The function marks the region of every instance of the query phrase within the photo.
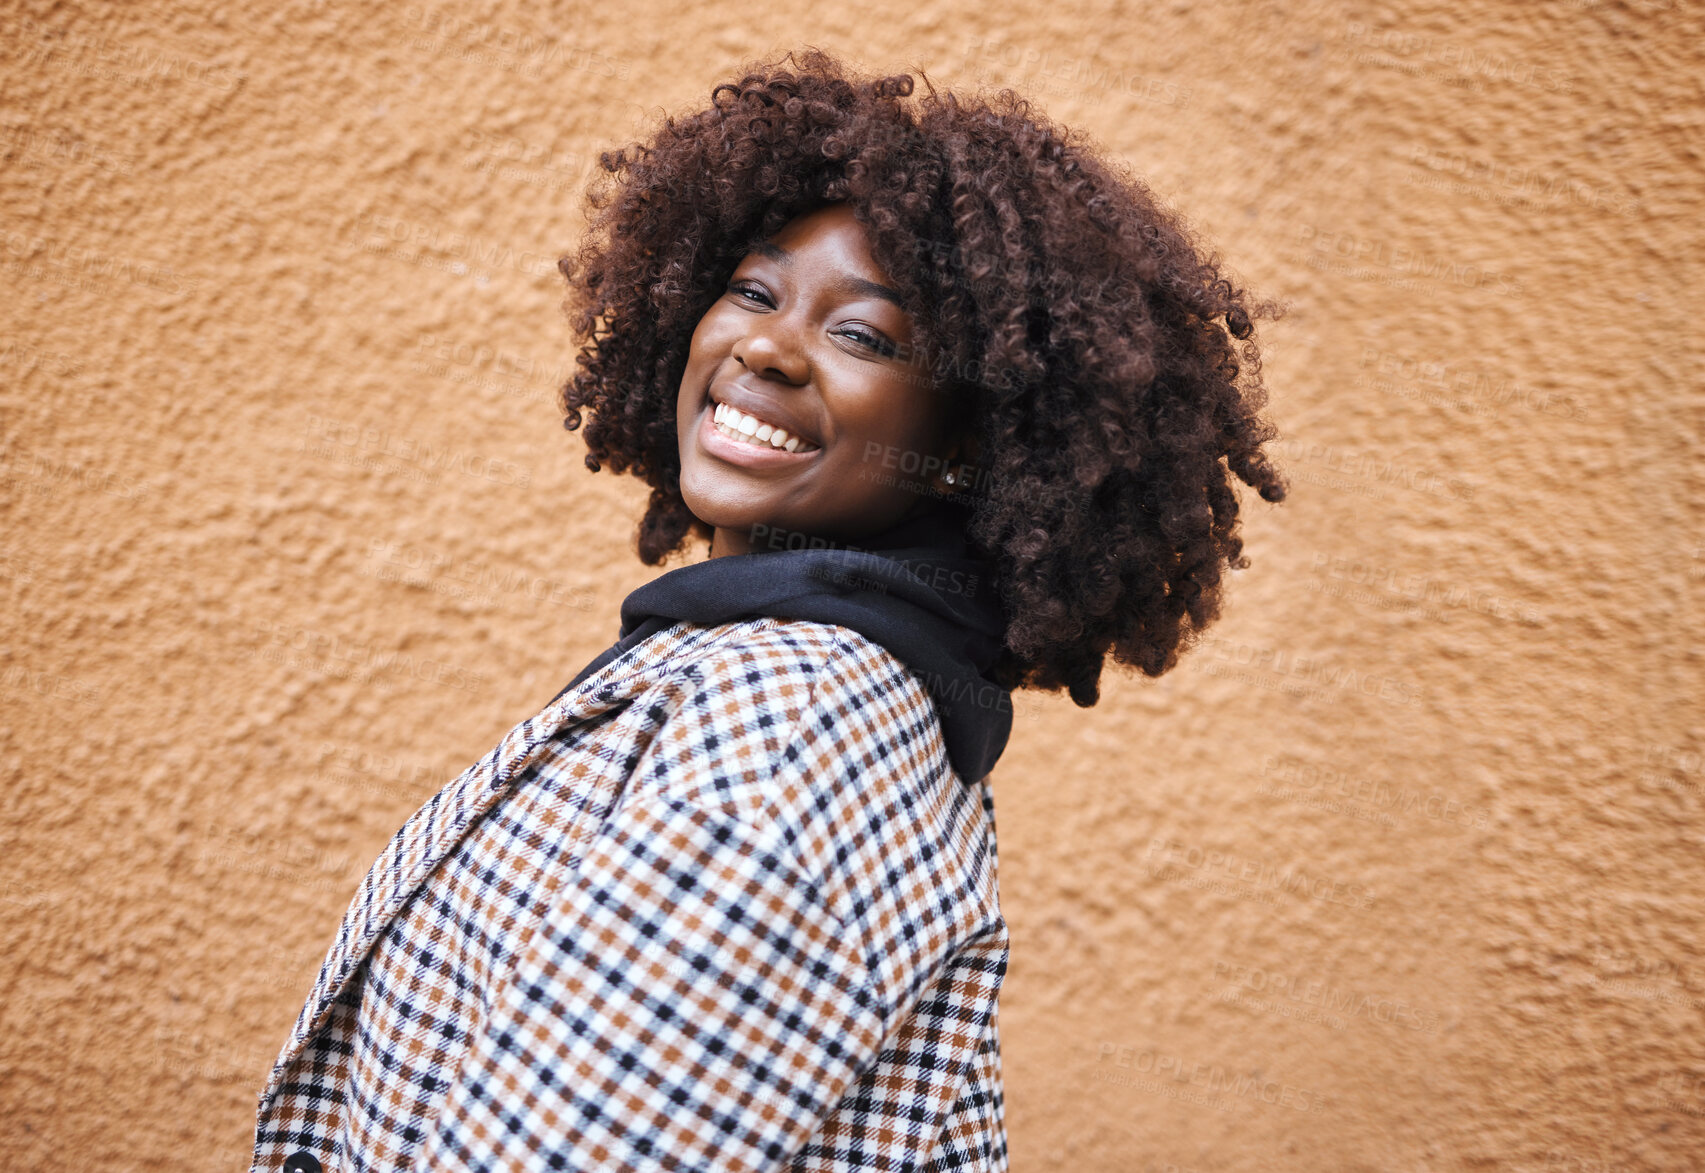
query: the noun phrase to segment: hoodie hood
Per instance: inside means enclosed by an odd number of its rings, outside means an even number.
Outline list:
[[[779,531],[769,537],[774,548],[750,554],[721,556],[670,571],[630,593],[622,604],[620,638],[577,674],[568,689],[651,635],[681,620],[710,625],[761,617],[808,620],[843,625],[881,645],[905,665],[929,695],[940,718],[947,754],[957,774],[971,784],[989,774],[1009,739],[1012,723],[1011,693],[986,677],[1002,649],[1006,621],[996,593],[991,564],[973,554],[963,532],[963,514],[955,503],[941,503],[855,545],[811,539],[812,548],[786,548],[805,545],[805,535]]]

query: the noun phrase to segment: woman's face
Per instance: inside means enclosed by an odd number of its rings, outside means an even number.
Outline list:
[[[711,552],[716,556],[764,549],[796,532],[851,542],[890,526],[921,500],[924,480],[936,485],[952,452],[945,444],[949,429],[945,399],[914,373],[911,322],[869,252],[864,232],[847,204],[833,204],[797,217],[740,261],[726,291],[698,322],[676,403],[682,495],[692,514],[716,529]]]

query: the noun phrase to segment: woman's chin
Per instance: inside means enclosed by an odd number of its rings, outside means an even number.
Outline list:
[[[713,529],[748,535],[757,526],[768,525],[775,513],[756,503],[733,500],[719,494],[694,494],[687,491],[683,481],[683,498],[694,517]]]

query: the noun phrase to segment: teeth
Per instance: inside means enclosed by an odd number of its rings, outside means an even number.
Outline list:
[[[783,429],[741,412],[726,404],[719,403],[714,406],[713,421],[720,431],[733,438],[760,445],[766,445],[791,452],[797,452],[803,447],[811,447],[798,437],[792,436]]]

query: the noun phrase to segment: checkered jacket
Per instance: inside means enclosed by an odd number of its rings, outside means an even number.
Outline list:
[[[891,653],[845,626],[767,618],[712,626],[677,623],[614,660],[509,732],[494,750],[429,800],[392,838],[354,897],[295,1026],[259,1097],[252,1171],[479,1170],[525,1171],[1006,1170],[997,1005],[1009,944],[997,897],[993,802],[987,778],[968,784],[951,771],[928,693]]]

